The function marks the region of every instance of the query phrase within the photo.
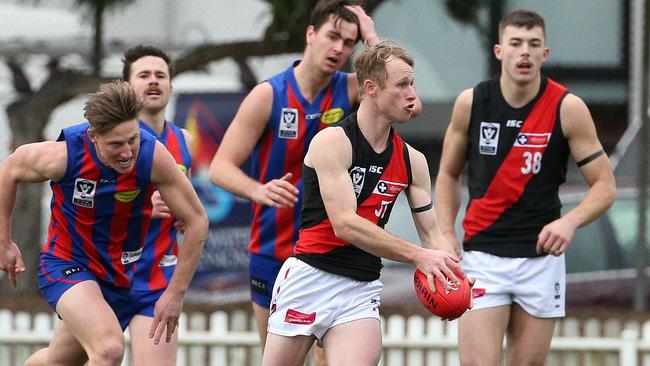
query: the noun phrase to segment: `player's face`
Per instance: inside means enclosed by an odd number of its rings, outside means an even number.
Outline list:
[[[107,166],[122,174],[128,173],[134,168],[140,146],[140,135],[139,122],[135,119],[121,123],[112,129],[102,134],[91,134],[92,141],[98,156],[102,163]]]
[[[545,45],[545,40],[544,33],[541,27],[537,26],[530,29],[510,25],[505,27],[501,35],[500,44],[494,45],[494,52],[497,59],[501,61],[502,65],[502,76],[506,76],[519,83],[527,83],[535,79],[539,76],[541,67],[544,61],[548,58],[549,50]]]
[[[132,63],[129,83],[133,88],[137,96],[141,98],[144,105],[144,109],[152,115],[164,110],[171,96],[172,89],[168,65],[162,58],[154,56],[145,56]]]
[[[354,23],[350,23],[340,19],[335,22],[332,15],[326,23],[324,23],[316,32],[311,25],[307,32],[307,43],[309,47],[310,58],[324,73],[331,74],[340,69],[348,59],[352,53],[358,34],[358,26]]]
[[[414,109],[417,96],[414,86],[414,75],[413,68],[400,58],[394,58],[386,63],[387,78],[384,82],[384,88],[377,86],[376,90],[377,104],[380,111],[392,122],[404,122],[409,120]]]

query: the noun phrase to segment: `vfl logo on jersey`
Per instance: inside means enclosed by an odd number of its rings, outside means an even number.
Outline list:
[[[140,258],[143,250],[143,246],[141,248],[135,251],[125,251],[123,252],[121,257],[121,261],[124,265],[138,261]]]
[[[549,141],[550,141],[551,133],[519,133],[515,141],[514,146],[520,147],[543,148],[547,146]]]
[[[115,193],[114,196],[115,199],[121,202],[126,203],[134,200],[141,190],[140,189],[136,189],[136,190],[120,192]]]
[[[366,169],[362,167],[359,167],[355,166],[355,167],[351,169],[349,173],[353,186],[355,193],[357,197],[359,196],[362,190],[365,177]]]
[[[74,190],[72,199],[72,203],[76,205],[88,208],[94,208],[94,201],[97,184],[97,181],[80,178],[76,178],[74,186]]]
[[[393,197],[398,195],[402,190],[406,188],[407,184],[400,183],[387,181],[383,180],[380,180],[375,187],[372,194],[380,194],[378,195]]]
[[[298,124],[299,120],[298,115],[298,110],[294,108],[282,108],[279,127],[278,136],[279,138],[290,139],[297,139],[298,131]]]
[[[496,123],[488,122],[481,122],[480,129],[479,150],[480,154],[485,155],[496,155],[497,151],[499,135],[500,124]]]
[[[324,112],[321,117],[321,122],[328,125],[338,122],[344,116],[344,112],[343,109],[339,108],[334,108]]]

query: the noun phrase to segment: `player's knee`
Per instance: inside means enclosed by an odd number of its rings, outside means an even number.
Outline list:
[[[125,342],[123,336],[110,336],[102,339],[101,343],[97,345],[93,351],[89,355],[89,357],[92,361],[102,365],[120,365],[124,355],[125,349]]]

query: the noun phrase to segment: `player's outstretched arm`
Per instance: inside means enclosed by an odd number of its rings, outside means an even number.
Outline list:
[[[265,130],[271,114],[273,99],[273,93],[272,86],[266,82],[256,86],[244,100],[225,134],[220,146],[214,157],[210,167],[210,178],[213,183],[229,192],[241,197],[249,199],[259,204],[275,207],[292,207],[297,201],[298,190],[290,181],[292,174],[277,178],[263,184],[246,175],[240,167],[246,161]]]
[[[67,164],[67,154],[65,142],[56,142],[48,141],[23,145],[18,148],[5,160],[0,168],[0,270],[7,272],[13,286],[16,287],[16,274],[26,271],[18,246],[12,241],[11,228],[12,213],[16,198],[17,187],[20,182],[41,182],[51,179],[59,179],[64,175]]]
[[[152,171],[152,182],[158,185],[161,196],[174,215],[181,221],[185,223],[184,244],[180,246],[178,262],[168,287],[155,305],[154,314],[150,335],[157,345],[162,335],[166,329],[166,341],[169,342],[178,322],[178,318],[182,309],[182,301],[200,258],[207,234],[208,224],[207,216],[189,180],[178,168],[172,156],[161,143],[157,142],[154,155],[154,163]]]
[[[456,253],[460,253],[460,246],[455,231],[455,221],[461,204],[461,175],[465,163],[468,140],[468,133],[473,95],[473,90],[469,89],[464,91],[458,96],[454,105],[450,122],[445,135],[439,170],[435,185],[435,205],[439,226],[442,233],[455,248]]]
[[[560,110],[560,116],[562,130],[569,144],[571,154],[580,167],[580,171],[589,188],[581,203],[559,219],[550,223],[543,228],[538,238],[537,249],[539,253],[545,252],[554,255],[560,255],[565,252],[577,228],[587,225],[601,215],[613,204],[616,194],[616,186],[609,159],[604,152],[601,144],[598,139],[594,123],[586,104],[578,97],[569,93],[562,102]]]
[[[327,214],[337,237],[377,256],[413,264],[426,273],[438,277],[442,283],[447,284],[446,277],[458,282],[455,272],[461,274],[463,273],[455,256],[440,250],[426,249],[408,242],[389,233],[356,213],[356,196],[347,170],[351,167],[352,148],[342,128],[335,127],[326,129],[318,133],[310,145],[305,161],[306,165],[314,168],[318,177],[320,191]]]
[[[457,256],[461,255],[456,250],[455,246],[444,237],[437,224],[437,220],[434,207],[432,203],[430,175],[426,158],[422,153],[409,146],[408,147],[413,180],[406,192],[406,196],[408,200],[417,232],[421,242],[422,247],[433,249],[440,249]]]

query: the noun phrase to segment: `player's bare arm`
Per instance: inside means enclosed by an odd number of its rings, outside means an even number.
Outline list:
[[[438,224],[443,235],[454,245],[456,253],[460,253],[460,244],[456,238],[455,227],[455,221],[461,204],[461,175],[466,159],[466,152],[468,141],[468,133],[473,95],[473,89],[467,89],[458,96],[454,105],[450,123],[445,134],[441,160],[435,186],[435,206],[438,218]]]
[[[259,204],[275,207],[292,207],[297,201],[298,189],[288,181],[293,177],[290,173],[283,177],[279,177],[263,184],[246,175],[240,167],[248,158],[264,131],[271,113],[273,97],[272,86],[266,82],[255,87],[244,100],[225,134],[221,144],[210,166],[210,178],[213,183],[229,192],[241,197],[249,199]]]
[[[356,198],[353,187],[348,174],[348,170],[352,162],[352,148],[342,128],[328,128],[318,133],[310,145],[305,161],[306,165],[314,168],[317,174],[322,198],[329,219],[337,237],[377,256],[413,264],[426,273],[437,277],[442,283],[447,284],[445,276],[453,281],[459,281],[454,272],[463,274],[456,257],[443,251],[422,248],[397,237],[387,232],[356,213]]]
[[[186,224],[183,244],[180,248],[177,265],[168,287],[155,305],[154,316],[149,336],[154,338],[154,343],[159,343],[161,337],[166,328],[166,341],[169,342],[178,322],[182,306],[182,300],[200,258],[207,234],[208,222],[205,212],[190,182],[177,166],[172,156],[160,142],[156,142],[152,172],[152,182],[157,184],[162,197],[172,212],[178,219]]]
[[[15,202],[18,183],[23,182],[41,182],[52,179],[59,179],[64,175],[67,164],[67,154],[65,142],[56,142],[48,141],[23,145],[17,148],[15,152],[6,158],[0,169],[0,270],[7,272],[13,286],[16,287],[16,275],[25,271],[25,268],[19,248],[12,240],[11,229],[12,212]]]
[[[412,181],[406,191],[406,196],[408,200],[417,232],[421,242],[421,246],[430,249],[439,249],[444,250],[451,254],[457,255],[460,253],[455,253],[454,247],[444,237],[438,227],[435,211],[432,201],[431,190],[431,184],[428,166],[425,155],[409,146],[408,145],[409,156],[411,164],[412,177]]]
[[[361,6],[357,5],[346,5],[345,7],[350,11],[357,17],[359,24],[359,30],[361,39],[369,45],[373,46],[379,43],[380,39],[377,34],[374,23],[373,19],[369,16]]]
[[[589,188],[580,204],[559,219],[552,222],[545,226],[539,235],[537,249],[539,253],[546,252],[556,256],[565,252],[577,228],[587,225],[601,215],[613,204],[616,194],[616,186],[610,163],[598,139],[594,123],[587,106],[579,97],[569,94],[565,98],[560,109],[562,128],[564,134],[569,144],[571,154],[580,167],[580,172]]]

